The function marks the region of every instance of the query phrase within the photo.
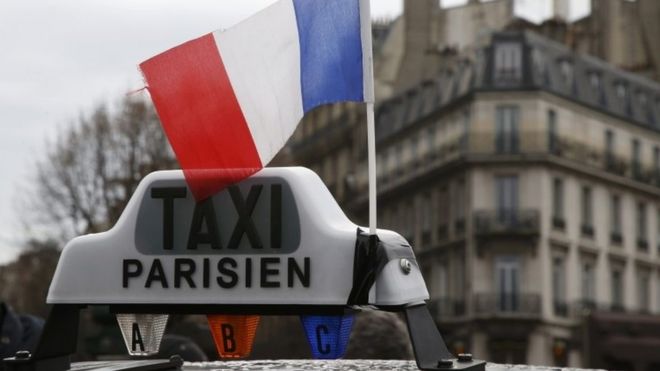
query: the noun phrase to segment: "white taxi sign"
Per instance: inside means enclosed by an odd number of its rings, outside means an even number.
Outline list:
[[[355,286],[358,237],[359,227],[347,218],[319,177],[306,168],[265,168],[253,176],[201,202],[196,202],[188,188],[182,171],[162,171],[153,173],[143,179],[115,226],[107,232],[74,238],[64,249],[50,288],[47,300],[49,304],[211,304],[234,305],[346,305]],[[398,306],[423,302],[428,299],[428,293],[409,244],[394,231],[378,230],[380,241],[388,241],[381,256],[375,283],[369,289],[368,304],[383,306]]]

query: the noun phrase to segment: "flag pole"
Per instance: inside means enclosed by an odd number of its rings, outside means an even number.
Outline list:
[[[377,217],[377,202],[376,183],[377,179],[376,174],[376,158],[375,135],[375,128],[374,105],[375,104],[372,102],[367,103],[368,155],[368,166],[369,188],[369,226],[371,235],[376,235]]]
[[[376,235],[377,227],[377,217],[376,166],[375,126],[374,104],[375,100],[374,87],[373,57],[372,40],[372,30],[370,4],[370,0],[360,0],[361,26],[363,49],[363,65],[365,77],[365,84],[364,91],[366,104],[367,124],[368,158],[369,212],[369,231],[370,235]]]

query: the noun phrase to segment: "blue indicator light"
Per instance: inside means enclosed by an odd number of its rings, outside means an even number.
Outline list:
[[[353,323],[354,315],[349,314],[340,316],[319,316],[307,315],[301,316],[301,320],[306,333],[307,338],[311,348],[312,354],[315,359],[335,359],[343,357],[346,351]]]

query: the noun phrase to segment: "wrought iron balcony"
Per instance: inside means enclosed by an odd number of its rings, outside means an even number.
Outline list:
[[[475,315],[482,317],[525,318],[536,319],[541,316],[541,296],[537,294],[519,293],[487,293],[482,294],[475,294]]]
[[[509,161],[524,160],[532,158],[536,161],[543,156],[551,155],[577,164],[629,179],[638,183],[660,187],[660,170],[651,168],[639,162],[635,163],[610,151],[594,146],[589,143],[564,136],[552,135],[546,140],[542,140],[538,132],[520,131],[514,140],[504,142],[493,132],[473,132],[465,136],[449,139],[442,143],[436,143],[434,148],[421,150],[415,158],[398,162],[396,166],[389,168],[381,174],[379,179],[382,189],[395,188],[413,181],[460,160],[471,161],[495,161],[499,159]],[[366,191],[368,185],[366,176],[358,185],[359,191]],[[560,230],[561,226],[555,224]]]
[[[552,219],[552,224],[554,229],[563,230],[565,229],[565,221],[563,217],[557,216],[553,216]]]
[[[451,318],[459,317],[464,316],[466,312],[465,301],[460,299],[439,298],[437,299],[431,299],[428,303],[429,310],[436,321],[443,321],[444,319]]]
[[[583,299],[573,302],[570,306],[570,313],[569,313],[572,318],[580,318],[588,315],[593,312],[598,311],[610,308],[603,308],[602,305],[600,306],[592,299]]]
[[[315,127],[315,130],[301,138],[295,138],[291,140],[290,145],[295,157],[304,163],[310,157],[319,157],[319,155],[332,148],[346,144],[346,136],[352,129],[353,121],[347,112],[343,112],[339,117],[331,120],[321,127],[316,129],[316,124],[313,125],[309,122],[304,123],[310,127]]]
[[[562,300],[554,300],[553,303],[554,314],[557,316],[563,317],[567,317],[568,315],[568,305],[566,301]]]
[[[538,210],[504,209],[498,210],[478,210],[474,212],[475,232],[477,236],[496,235],[535,235],[539,233],[540,215]]]
[[[581,227],[581,232],[582,236],[590,238],[593,238],[594,236],[594,229],[593,225],[589,224],[582,224]]]
[[[649,249],[649,245],[648,240],[644,237],[638,237],[637,240],[637,246],[638,250],[644,251],[648,251]]]

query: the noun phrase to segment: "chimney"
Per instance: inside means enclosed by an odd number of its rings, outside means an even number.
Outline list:
[[[559,19],[568,22],[570,18],[570,0],[553,0],[553,14],[554,18]]]
[[[429,68],[429,53],[435,46],[433,40],[434,39],[433,32],[434,28],[433,24],[436,20],[439,6],[438,0],[410,0],[404,2],[404,13],[403,13],[405,33],[404,40],[404,54],[401,66],[399,72],[398,87],[404,89],[410,86],[419,83],[424,77],[426,72]]]

